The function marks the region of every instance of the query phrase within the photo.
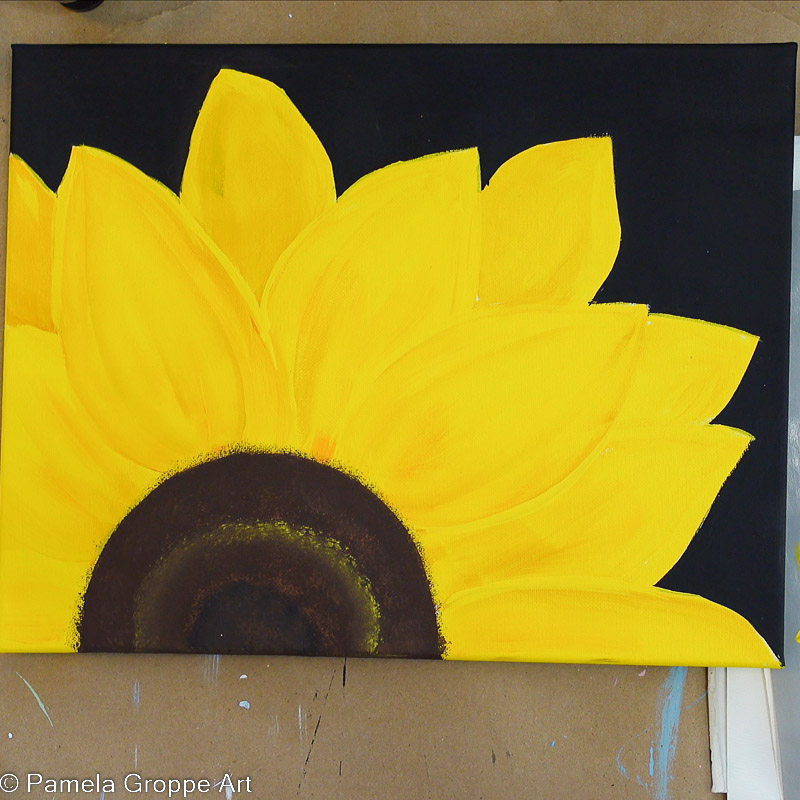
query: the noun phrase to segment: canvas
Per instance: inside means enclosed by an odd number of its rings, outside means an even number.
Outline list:
[[[213,652],[706,665],[779,666],[781,646],[794,47],[761,47],[16,47],[14,53],[0,487],[0,648],[6,651]]]

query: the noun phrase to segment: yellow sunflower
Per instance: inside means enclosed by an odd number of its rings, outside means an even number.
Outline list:
[[[281,89],[266,80],[225,69],[213,81],[194,128],[179,197],[123,160],[90,147],[76,147],[56,195],[18,157],[11,156],[0,519],[0,648],[7,651],[131,650],[345,653],[483,659],[778,666],[774,654],[749,622],[731,610],[697,596],[654,588],[686,548],[752,436],[710,422],[730,401],[758,341],[737,329],[652,313],[644,305],[591,303],[613,265],[620,241],[610,139],[588,138],[536,146],[505,162],[482,191],[477,150],[442,153],[377,169],[336,198],[331,164],[320,141]]]

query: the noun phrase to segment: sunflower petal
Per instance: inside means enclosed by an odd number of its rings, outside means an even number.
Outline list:
[[[7,327],[4,348],[2,467],[0,484],[3,545],[11,543],[51,558],[81,563],[86,571],[113,529],[127,511],[157,479],[157,473],[138,466],[114,451],[105,441],[76,398],[69,383],[59,341],[56,335],[27,326]]]
[[[259,300],[270,270],[281,253],[302,229],[336,200],[332,168],[326,152],[316,135],[282,89],[267,80],[224,68],[212,82],[193,132],[181,190],[181,200],[217,244],[242,273]]]
[[[520,302],[551,305],[582,304],[592,299],[612,268],[620,245],[620,227],[617,209],[611,140],[604,137],[578,139],[535,146],[511,158],[500,167],[482,193],[483,245],[479,295],[481,303]]]
[[[452,314],[468,312],[474,305],[477,282],[477,210],[479,195],[479,168],[476,150],[438,155],[393,165],[368,175],[348,190],[331,210],[306,229],[280,260],[265,290],[264,304],[277,350],[291,367],[301,423],[301,445],[323,459],[330,456],[332,435],[346,406],[363,393],[380,370],[416,343],[446,325]]]
[[[119,451],[144,466],[162,471],[174,462],[241,439],[247,425],[270,409],[277,420],[277,383],[257,322],[259,312],[242,280],[169,191],[123,161],[101,151],[83,147],[75,149],[59,192],[56,217],[55,308],[65,350],[68,374],[75,391],[106,436]]]
[[[53,219],[55,196],[21,158],[11,154],[9,161],[8,226],[6,305],[6,322],[11,325],[29,324],[48,331],[54,330],[51,307],[51,295],[53,244]]]
[[[708,422],[719,414],[733,396],[750,362],[758,341],[757,337],[739,330],[703,321],[651,313],[648,320],[641,361],[619,420],[620,424],[684,421],[691,422]]]
[[[2,463],[0,488],[0,652],[53,652],[74,650],[75,618],[90,570],[102,546],[128,508],[155,482],[156,474],[135,465],[109,448],[74,396],[68,381],[58,337],[26,325],[6,328],[4,361]]]
[[[76,649],[76,622],[81,598],[86,585],[89,565],[50,557],[16,544],[3,542],[0,564],[0,652],[70,652]],[[5,515],[0,510],[0,520]]]
[[[416,527],[451,525],[485,518],[553,489],[597,450],[614,421],[637,360],[647,312],[644,306],[600,305],[585,310],[541,313],[515,308],[477,315],[442,332],[397,361],[379,377],[363,404],[344,418],[337,455],[344,467],[360,474]]]
[[[762,638],[749,622],[734,611],[700,597],[657,588],[638,588],[616,583],[570,578],[531,578],[501,583],[460,593],[443,605],[440,620],[444,637],[449,643],[447,658],[478,660],[530,660],[556,662],[651,664],[656,665],[779,667],[780,663]]]
[[[614,429],[602,449],[572,481],[565,481],[557,491],[490,518],[463,525],[418,531],[418,537],[440,599],[444,600],[463,589],[532,574],[624,580],[628,584],[651,586],[663,577],[680,558],[708,512],[720,488],[753,438],[748,433],[721,426],[675,426],[633,432]]]

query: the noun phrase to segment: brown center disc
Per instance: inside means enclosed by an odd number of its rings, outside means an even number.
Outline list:
[[[328,466],[294,455],[241,452],[221,457],[185,470],[165,480],[128,513],[109,538],[91,574],[78,623],[79,649],[83,652],[200,652],[328,655],[393,655],[440,658],[442,647],[431,590],[419,552],[404,525],[382,501],[357,480]]]

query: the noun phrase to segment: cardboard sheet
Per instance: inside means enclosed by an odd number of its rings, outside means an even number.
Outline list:
[[[25,796],[27,774],[33,774],[32,797],[101,796],[97,780],[84,793],[44,792],[45,778],[113,779],[124,798],[123,776],[220,782],[228,772],[240,792],[261,797],[573,797],[624,798],[711,797],[704,671],[660,668],[348,661],[324,659],[209,657],[3,656],[0,660],[0,775],[10,772],[24,779],[15,796]],[[51,0],[0,3],[0,137],[7,152],[11,42],[567,41],[785,41],[800,38],[800,13],[795,4],[764,2],[722,3],[572,3],[150,2],[109,1],[85,16],[66,11]],[[5,220],[5,191],[0,192],[0,219]],[[152,786],[136,796],[158,796]]]

